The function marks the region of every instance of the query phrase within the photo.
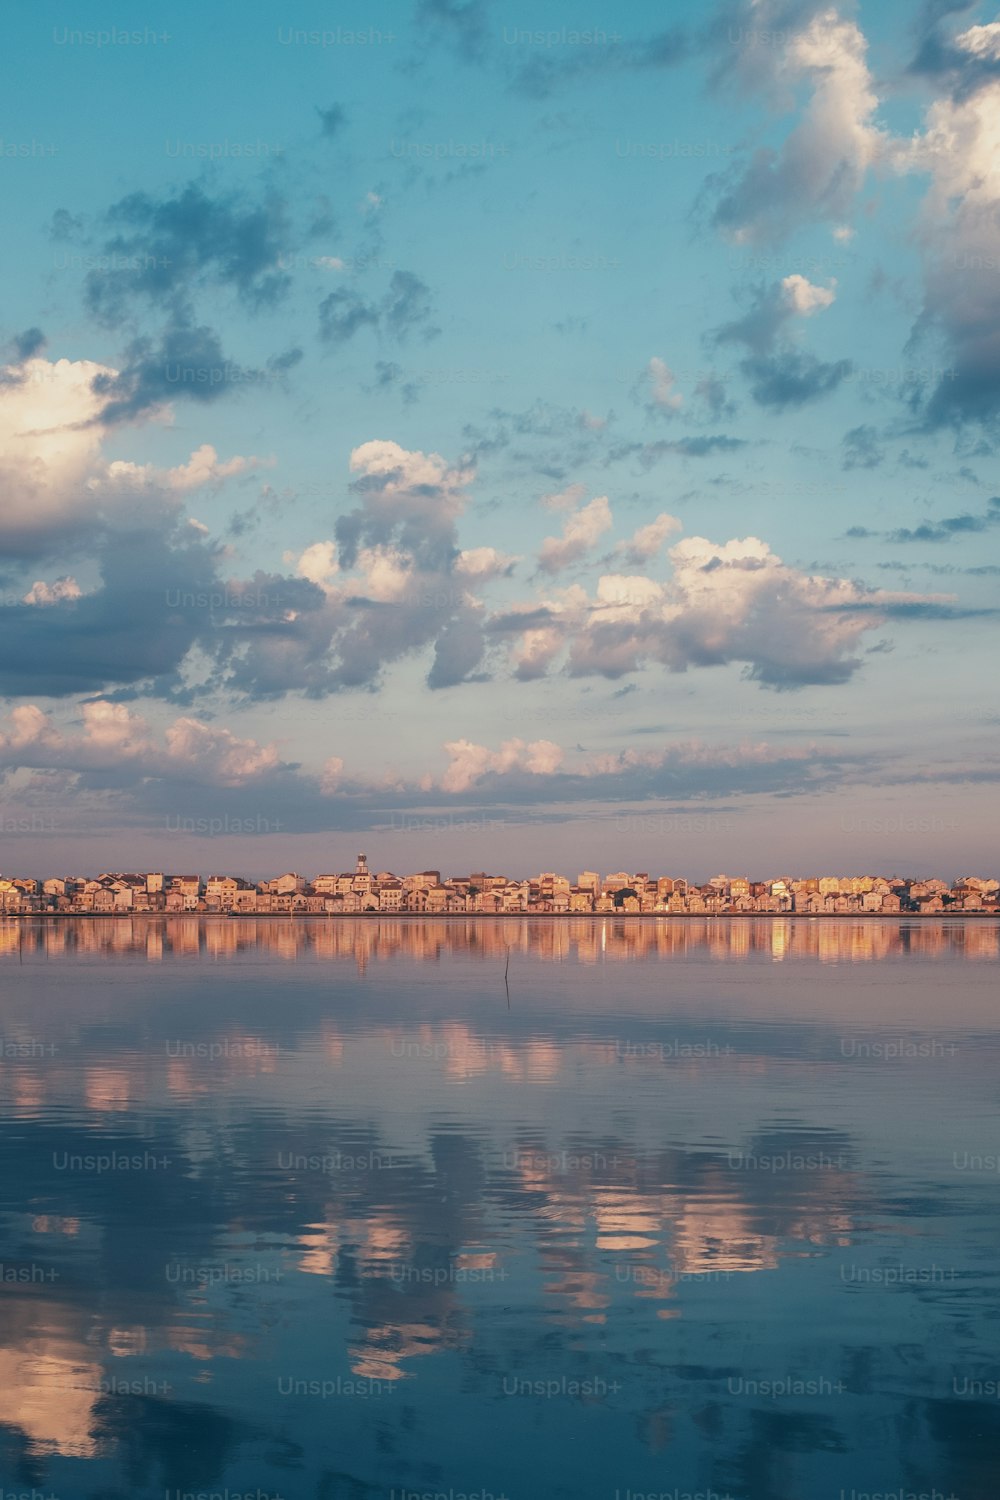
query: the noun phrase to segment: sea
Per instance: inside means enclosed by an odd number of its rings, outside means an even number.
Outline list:
[[[0,1499],[97,1500],[573,1500],[997,1500],[1000,1487],[1000,926],[993,918],[579,917],[303,919],[139,916],[0,920]]]

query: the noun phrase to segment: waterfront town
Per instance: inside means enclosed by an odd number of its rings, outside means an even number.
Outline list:
[[[293,872],[257,882],[229,874],[104,873],[94,876],[38,878],[0,875],[0,914],[11,916],[42,915],[204,914],[305,916],[432,915],[586,914],[708,916],[803,914],[811,916],[967,913],[997,914],[1000,880],[967,876],[950,885],[944,880],[879,875],[784,877],[765,880],[719,875],[700,885],[682,878],[623,872],[604,875],[584,870],[575,881],[550,871],[522,881],[484,872],[445,877],[436,869],[400,876],[388,871],[371,872],[363,852],[350,871],[306,877]]]

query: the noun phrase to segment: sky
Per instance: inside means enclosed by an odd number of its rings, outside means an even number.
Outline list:
[[[639,870],[674,874],[989,873],[995,865],[1000,712],[994,667],[1000,558],[1000,24],[993,9],[956,0],[833,7],[804,0],[574,6],[499,0],[381,0],[336,11],[315,3],[115,8],[41,3],[4,14],[0,171],[8,227],[0,251],[0,873],[151,869],[253,874],[347,870],[364,848],[374,869],[509,873]]]

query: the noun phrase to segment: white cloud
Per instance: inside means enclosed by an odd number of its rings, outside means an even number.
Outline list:
[[[97,699],[82,705],[83,730],[79,735],[64,734],[38,705],[21,705],[9,714],[10,730],[0,730],[0,765],[11,768],[56,769],[110,773],[123,769],[131,779],[137,767],[145,777],[197,780],[209,785],[231,787],[249,784],[280,768],[281,763],[275,745],[262,746],[253,740],[240,738],[224,727],[206,725],[188,716],[177,719],[164,732],[165,747],[158,744],[146,720],[124,705]]]
[[[354,449],[350,457],[350,469],[357,474],[382,480],[382,493],[396,495],[430,486],[446,494],[454,494],[470,483],[475,474],[471,465],[451,466],[440,454],[406,450],[394,441],[371,440]]]
[[[333,795],[340,787],[343,779],[344,763],[342,758],[334,756],[328,758],[324,763],[320,777],[320,789],[323,795]]]
[[[778,152],[761,148],[724,194],[716,210],[716,222],[739,243],[751,243],[782,235],[799,224],[822,218],[841,224],[849,213],[869,169],[879,160],[887,140],[874,121],[878,98],[866,63],[867,40],[858,26],[831,7],[812,15],[805,25],[788,33],[776,5],[757,0],[750,10],[749,24],[755,31],[773,28],[778,46],[742,49],[754,56],[754,66],[766,74],[766,81],[792,99],[804,80],[812,90],[807,107]]]
[[[1000,20],[985,24],[973,26],[956,37],[956,45],[974,56],[992,60],[1000,60]]]
[[[679,410],[683,404],[683,396],[675,388],[675,375],[660,357],[652,357],[649,362],[647,368],[651,389],[651,397],[653,404],[661,410],[670,412]]]
[[[835,300],[836,279],[832,281],[830,289],[811,284],[804,276],[793,274],[782,278],[781,286],[786,303],[797,315],[810,316],[816,311],[830,307]]]
[[[924,309],[916,330],[942,332],[953,363],[931,395],[929,410],[933,420],[944,421],[957,417],[993,418],[1000,409],[1000,279],[997,275],[1000,204],[1000,78],[990,76],[978,86],[935,101],[927,110],[925,131],[897,147],[892,164],[901,172],[930,173],[930,186],[921,209],[918,233],[924,260]],[[970,65],[982,69],[982,59],[992,59],[1000,31],[1000,22],[974,28],[957,38],[957,44],[978,61]]]
[[[320,541],[310,545],[296,558],[294,553],[285,552],[284,561],[295,566],[296,574],[316,584],[328,592],[332,587],[331,580],[340,572],[336,544],[331,541]]]
[[[206,779],[227,786],[238,785],[255,779],[278,768],[280,761],[276,745],[262,746],[252,739],[239,738],[226,728],[206,725],[184,716],[167,729],[165,735],[170,759],[190,770],[197,769],[205,774]]]
[[[372,598],[384,603],[403,600],[410,586],[415,580],[411,556],[400,548],[377,546],[362,549],[358,556],[358,567],[362,577],[362,591]]]
[[[638,787],[665,767],[697,773],[772,767],[784,764],[809,764],[817,758],[816,744],[774,747],[765,741],[745,740],[735,745],[715,745],[696,740],[680,741],[652,748],[580,754],[568,761],[567,751],[554,741],[545,740],[528,743],[520,739],[505,740],[497,751],[466,738],[443,745],[450,762],[438,785],[442,791],[453,794],[464,794],[494,775],[516,775],[543,778],[562,776],[588,781],[608,781],[607,796],[620,795],[614,783],[628,782]],[[429,777],[423,779],[422,790],[432,792],[434,781]]]
[[[73,576],[64,575],[50,584],[42,580],[36,580],[22,600],[26,604],[40,606],[54,605],[62,601],[82,597],[82,591]]]
[[[0,542],[22,546],[41,541],[61,526],[78,524],[82,513],[98,508],[85,494],[86,481],[100,465],[101,427],[95,422],[104,401],[90,387],[97,376],[113,377],[116,371],[92,362],[35,358],[18,367],[7,367],[0,371],[0,487],[4,493],[0,512]]]
[[[192,454],[187,463],[168,469],[161,469],[151,464],[142,465],[120,460],[109,463],[106,475],[111,482],[156,485],[177,493],[184,493],[210,485],[217,487],[227,479],[264,467],[273,466],[275,459],[238,455],[221,462],[214,447],[207,443],[202,445]]]
[[[575,510],[586,493],[586,487],[580,483],[575,483],[562,490],[541,496],[541,503],[544,508],[558,511],[565,510]]]
[[[542,571],[552,574],[558,572],[582,558],[601,536],[612,527],[613,523],[608,497],[596,497],[565,521],[561,538],[549,537],[543,541],[539,555],[539,566]]]
[[[517,555],[503,553],[492,547],[485,546],[461,551],[455,565],[455,572],[463,576],[480,583],[492,578],[507,574],[520,559]]]
[[[447,743],[444,747],[450,758],[450,764],[441,779],[442,790],[454,793],[466,791],[488,774],[504,774],[514,770],[522,770],[534,775],[552,775],[558,768],[565,752],[553,741],[541,740],[531,742],[515,739],[504,742],[498,751],[492,751],[485,747],[464,739]]]
[[[682,529],[682,521],[664,512],[658,515],[653,521],[637,529],[631,538],[616,545],[616,552],[623,553],[628,561],[635,566],[649,561],[658,554],[666,538],[670,535]]]
[[[568,650],[567,665],[572,676],[601,675],[614,679],[655,661],[673,671],[737,662],[745,664],[746,675],[774,687],[845,682],[861,664],[856,652],[865,633],[886,623],[881,610],[897,605],[948,603],[947,596],[869,590],[850,580],[806,574],[784,564],[763,540],[752,536],[717,544],[704,537],[685,538],[668,551],[673,574],[661,582],[642,573],[601,575],[592,597],[580,585],[547,598],[523,603],[506,615],[516,676],[526,680],[545,675]],[[523,611],[526,625],[522,634],[509,629]]]

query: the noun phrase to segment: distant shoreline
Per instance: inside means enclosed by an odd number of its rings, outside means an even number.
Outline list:
[[[144,912],[140,911],[0,913],[0,921],[127,920],[154,920],[273,921],[315,922],[352,921],[434,922],[536,920],[559,922],[573,920],[685,922],[690,921],[859,921],[999,920],[1000,912],[962,910],[934,912],[846,912],[837,913],[777,912],[667,913],[641,912],[467,912],[431,913],[370,911],[337,913],[299,912]]]

